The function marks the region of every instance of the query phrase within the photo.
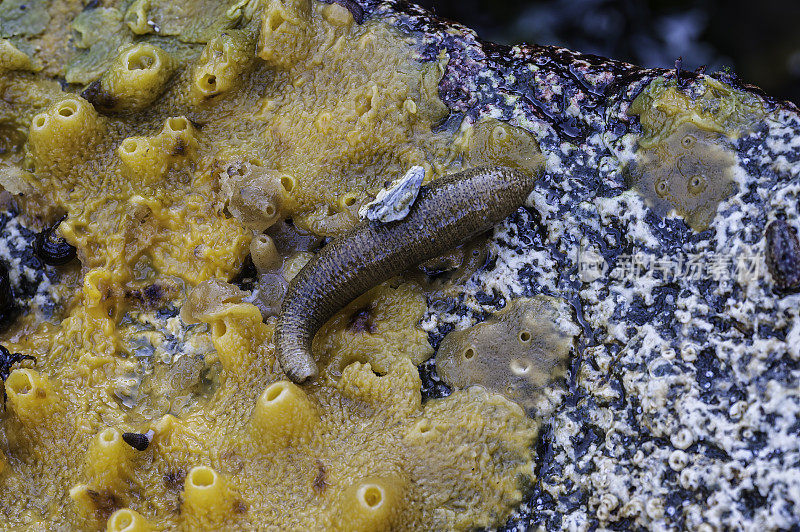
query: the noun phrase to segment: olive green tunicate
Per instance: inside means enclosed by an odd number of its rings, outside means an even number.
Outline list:
[[[639,139],[635,162],[626,169],[627,185],[636,189],[659,215],[666,216],[673,210],[695,231],[705,230],[713,219],[720,203],[734,194],[737,189],[732,173],[735,162],[731,143],[754,129],[766,117],[766,110],[759,99],[709,76],[704,76],[695,93],[687,93],[672,80],[657,77],[632,103],[627,114],[639,116],[643,135]]]
[[[493,118],[487,118],[475,124],[461,142],[465,142],[464,151],[465,161],[471,166],[478,166],[501,165],[513,168],[529,174],[537,174],[541,163],[539,145],[531,133],[521,128]]]
[[[543,387],[564,376],[573,340],[579,331],[578,327],[571,321],[568,304],[560,299],[540,295],[532,298],[520,298],[513,300],[502,310],[486,321],[463,330],[451,332],[443,339],[436,356],[436,365],[439,376],[451,387],[464,388],[474,385],[479,385],[519,403],[528,411],[532,411]]]
[[[637,162],[627,172],[628,184],[636,189],[657,213],[664,216],[674,209],[693,230],[700,231],[708,227],[716,213],[718,204],[735,193],[736,185],[732,176],[732,170],[735,160],[724,135],[702,129],[687,121],[662,141],[650,147],[641,147],[637,155]]]

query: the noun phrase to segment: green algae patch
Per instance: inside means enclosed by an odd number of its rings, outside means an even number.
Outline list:
[[[731,143],[756,127],[766,115],[763,105],[756,97],[738,90],[710,77],[705,77],[697,93],[691,96],[681,91],[675,82],[657,78],[632,103],[627,114],[639,116],[643,131],[634,163],[626,168],[626,184],[640,193],[650,207],[663,217],[673,211],[683,218],[693,230],[702,231],[710,225],[720,203],[736,193],[736,185],[732,173],[735,163]]]
[[[217,36],[223,31],[234,27],[241,17],[243,5],[248,2],[207,0],[194,2],[179,2],[152,0],[135,0],[125,12],[124,19],[129,28],[136,34],[156,33],[166,36],[177,36],[180,41],[192,43],[205,43]]]
[[[690,123],[702,130],[725,135],[733,140],[747,132],[753,130],[766,115],[766,111],[760,99],[753,95],[740,91],[706,75],[700,85],[699,93],[691,96],[682,92],[674,81],[668,81],[663,78],[657,78],[633,101],[628,111],[628,115],[638,115],[645,134],[639,143],[642,148],[649,148],[664,141],[684,123]]]
[[[564,300],[540,295],[532,298],[519,298],[512,301],[502,310],[486,321],[460,331],[451,332],[443,339],[436,356],[437,371],[444,382],[450,386],[459,389],[479,385],[518,403],[530,412],[534,410],[543,388],[564,376],[574,337],[578,334],[578,327],[570,320],[568,305]]]
[[[113,8],[97,8],[92,10],[85,11],[76,17],[71,26],[73,33],[75,46],[83,51],[74,58],[67,68],[65,79],[70,83],[87,83],[96,79],[111,65],[116,57],[118,48],[132,40],[132,35],[124,27],[122,13]]]
[[[0,6],[0,37],[6,38],[17,36],[31,36],[40,34],[46,29],[50,16],[47,10],[49,3],[45,0],[4,0]]]

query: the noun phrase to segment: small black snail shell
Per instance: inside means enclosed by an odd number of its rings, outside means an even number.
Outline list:
[[[147,449],[152,440],[155,432],[151,429],[144,433],[126,432],[122,434],[122,440],[136,450],[143,451]]]
[[[34,249],[35,253],[40,260],[46,264],[53,265],[62,265],[67,263],[74,259],[76,255],[76,248],[71,245],[62,237],[54,233],[64,218],[62,218],[53,225],[44,229],[36,237],[34,244]]]
[[[785,291],[797,289],[800,285],[800,244],[795,229],[782,219],[777,219],[768,225],[765,232],[766,242],[766,261],[775,286],[780,290]]]

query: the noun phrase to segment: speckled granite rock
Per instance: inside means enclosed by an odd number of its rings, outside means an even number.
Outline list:
[[[522,46],[510,48],[482,42],[468,29],[438,21],[424,11],[400,2],[360,1],[359,16],[388,18],[403,31],[416,32],[421,61],[449,58],[439,92],[452,114],[440,127],[457,128],[487,116],[509,121],[535,134],[547,159],[547,168],[528,204],[496,229],[489,263],[471,279],[460,298],[432,306],[423,324],[436,347],[446,333],[484,319],[512,298],[543,293],[569,300],[584,331],[575,348],[564,389],[555,390],[539,410],[548,424],[539,442],[538,483],[507,529],[634,529],[755,530],[798,529],[800,511],[800,294],[778,290],[764,263],[766,225],[779,218],[799,229],[798,196],[800,192],[800,117],[794,105],[763,99],[767,116],[747,132],[730,139],[737,192],[723,200],[708,228],[697,233],[680,216],[660,216],[626,182],[624,167],[633,163],[643,132],[638,118],[627,113],[632,100],[657,77],[678,81],[686,94],[701,89],[701,74],[647,69],[552,47]],[[13,219],[3,218],[2,257],[12,265],[12,283],[23,306],[47,291],[52,271],[33,279],[26,276],[24,246],[17,241],[32,236]],[[421,367],[427,397],[448,394],[430,360]],[[742,86],[732,75],[720,74],[714,78],[755,95],[756,89]],[[599,275],[581,275],[587,256],[600,262]],[[653,266],[667,262],[673,271]]]

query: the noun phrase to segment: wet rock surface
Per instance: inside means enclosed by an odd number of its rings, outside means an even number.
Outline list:
[[[0,320],[9,322],[22,312],[34,309],[46,318],[52,315],[61,299],[54,291],[54,285],[60,281],[60,274],[53,266],[44,264],[35,252],[36,233],[24,225],[16,211],[8,210],[0,213],[0,258],[2,262],[3,284],[7,283],[11,298],[3,297],[4,303],[3,315],[8,318]]]

